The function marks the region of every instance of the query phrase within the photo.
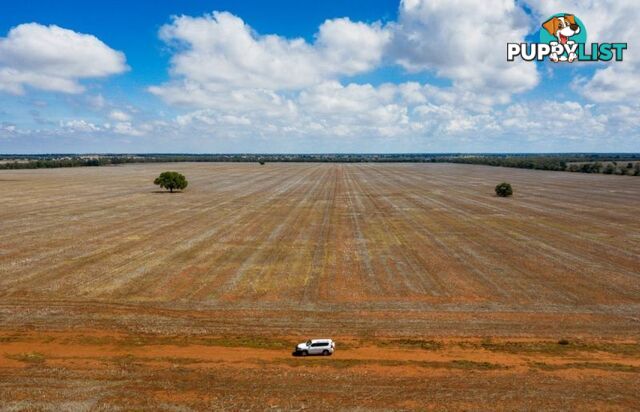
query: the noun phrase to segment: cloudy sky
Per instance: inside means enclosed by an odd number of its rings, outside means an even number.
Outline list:
[[[636,0],[476,0],[248,1],[159,0],[152,2],[122,1],[26,1],[4,0],[0,8],[0,153],[101,152],[495,152],[640,151],[640,55],[634,48],[640,44],[640,3]],[[506,42],[536,41],[541,22],[559,11],[577,15],[586,26],[588,42],[628,42],[624,62],[556,64],[506,61]]]

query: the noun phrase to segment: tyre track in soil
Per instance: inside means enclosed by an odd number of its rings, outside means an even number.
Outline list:
[[[303,307],[307,310],[315,308],[317,302],[324,301],[320,297],[321,291],[327,287],[331,287],[327,274],[335,264],[328,253],[331,249],[328,245],[331,239],[336,237],[328,234],[337,232],[335,214],[337,210],[336,195],[338,191],[339,171],[332,168],[328,180],[336,183],[336,185],[322,185],[322,190],[316,199],[312,199],[305,216],[306,220],[299,222],[301,229],[292,247],[298,257],[292,262],[282,264],[286,267],[290,267],[291,274],[289,281],[293,282],[298,287],[292,288],[287,288],[288,293],[282,298],[297,303],[296,307]],[[337,249],[340,243],[336,243],[333,247]]]
[[[478,251],[468,248],[462,251],[457,240],[457,236],[449,242],[445,236],[436,237],[429,233],[444,251],[445,255],[459,257],[462,253],[464,262],[470,261],[475,262],[469,265],[474,268],[474,273],[489,281],[494,287],[498,287],[504,297],[509,300],[514,299],[514,289],[529,298],[538,292],[532,290],[526,285],[520,284],[518,277],[508,278],[505,282],[490,276],[490,269],[481,270],[477,268],[494,268],[498,265],[489,260],[492,253],[486,254],[486,248],[492,242],[477,241],[469,237],[464,238],[466,242],[470,242],[477,247]],[[480,229],[470,231],[467,222],[461,224],[459,219],[446,212],[433,211],[434,208],[429,208],[438,218],[429,223],[436,233],[446,233],[447,231],[457,233],[478,233],[483,224],[476,224]],[[406,201],[410,203],[414,208],[425,209],[425,201],[448,211],[452,209],[446,201],[437,201],[433,196],[424,196],[417,200],[413,196],[406,197]],[[425,227],[415,219],[411,219],[412,226],[419,228]],[[495,295],[495,291],[486,290],[485,298]],[[520,269],[510,269],[520,275],[526,275]],[[501,232],[495,231],[496,238],[500,238]],[[460,210],[456,210],[456,215],[463,215]],[[458,272],[457,276],[462,275]]]
[[[525,223],[544,229],[537,232],[540,236],[544,236],[545,241],[552,242],[559,236],[569,237],[576,241],[583,242],[579,244],[572,243],[572,246],[576,246],[582,249],[581,251],[604,258],[615,257],[623,260],[625,264],[631,265],[637,262],[637,254],[617,246],[606,243],[599,243],[597,247],[593,247],[593,242],[587,242],[582,235],[572,233],[567,230],[561,230],[554,226],[534,221],[526,221]],[[490,209],[498,213],[504,210],[493,205],[486,203],[486,199],[472,196],[468,196],[465,200],[471,203],[475,203],[486,209]],[[574,214],[562,213],[565,217],[573,219],[575,225],[579,225],[583,218],[579,217]],[[543,246],[548,247],[550,251],[557,250],[559,254],[563,247],[566,247],[566,243],[559,245],[555,244]],[[634,230],[628,223],[622,224],[626,230]],[[611,227],[613,222],[602,219],[606,222],[603,226]],[[516,208],[523,205],[521,204],[505,206],[512,207]],[[574,230],[576,226],[570,226],[567,222],[565,226]],[[563,255],[568,257],[571,255],[566,253]],[[528,210],[525,205],[524,209]],[[524,233],[521,230],[520,234]]]
[[[463,262],[470,262],[468,267],[473,267],[475,275],[480,275],[481,279],[489,280],[491,285],[498,288],[505,299],[513,301],[515,291],[529,299],[536,295],[537,291],[532,291],[528,285],[521,284],[521,277],[528,275],[519,269],[510,268],[511,271],[520,275],[520,277],[510,277],[505,280],[498,279],[490,275],[495,271],[490,269],[500,267],[498,262],[491,260],[490,256],[497,253],[486,253],[487,245],[491,245],[491,241],[477,241],[470,237],[465,237],[465,242],[475,245],[477,250],[467,247],[462,251],[456,235],[452,240],[444,236],[436,237],[430,233],[446,255],[462,258]],[[439,217],[429,222],[435,233],[446,233],[447,231],[455,233],[479,233],[484,224],[475,224],[479,230],[469,230],[470,225],[465,222],[460,223],[460,219],[446,212],[434,211],[430,208],[433,215]],[[425,204],[432,204],[448,211],[453,209],[444,201],[437,201],[434,196],[424,196],[419,200],[409,197],[405,198],[414,208],[425,209]],[[417,219],[411,219],[413,226],[418,228],[419,232],[423,226]],[[485,290],[484,299],[495,295],[495,291]],[[500,238],[502,232],[494,231],[494,238]],[[456,211],[456,215],[462,215],[460,211]],[[458,272],[457,276],[462,275]]]
[[[367,281],[366,276],[358,255],[357,236],[355,230],[353,204],[348,183],[348,168],[343,165],[335,165],[334,169],[336,174],[328,194],[329,201],[325,205],[320,226],[320,239],[319,244],[323,246],[315,251],[312,260],[312,267],[317,276],[313,277],[314,281],[306,287],[303,296],[303,301],[310,301],[321,302],[334,308],[340,303],[357,301],[360,297],[359,291],[366,289]]]
[[[585,215],[591,213],[593,218],[589,220],[589,224],[602,230],[614,227],[618,227],[624,230],[640,230],[640,226],[635,219],[630,219],[629,214],[602,215],[603,214],[593,215],[592,207],[584,206],[584,203],[576,203],[574,196],[561,197],[559,201],[558,196],[562,196],[567,190],[553,193],[553,196],[545,196],[545,192],[552,192],[543,185],[541,189],[535,182],[527,182],[521,186],[531,186],[532,190],[536,192],[536,196],[527,196],[525,191],[526,202],[513,203],[501,206],[507,207],[511,210],[521,210],[533,213],[526,214],[542,217],[554,217],[559,214],[568,219],[572,219],[572,229],[585,220]],[[439,180],[443,181],[448,184],[442,187],[462,195],[460,198],[469,203],[476,202],[484,208],[490,209],[500,214],[505,210],[487,202],[487,197],[476,195],[472,192],[455,189],[458,180],[445,176],[438,176]],[[603,244],[594,252],[601,252],[605,249],[612,250],[627,258],[632,259],[636,257],[635,252],[630,252],[615,245]],[[546,225],[546,231],[572,237],[577,240],[584,240],[580,235],[565,231],[561,231],[554,226]],[[415,180],[422,179],[427,176],[415,173],[402,173],[398,175],[399,179],[406,180],[411,177]],[[611,197],[609,193],[603,200],[606,204],[611,202]],[[610,211],[613,209],[602,206],[595,209]],[[631,204],[640,202],[640,196],[636,196]],[[624,223],[616,223],[620,216],[624,219]],[[640,245],[640,241],[635,241],[634,246]],[[493,187],[488,187],[488,191],[492,192]],[[519,191],[519,199],[524,195]],[[640,194],[640,185],[636,193]]]
[[[139,219],[149,214],[146,210],[141,214],[129,219],[126,226],[122,225],[109,225],[113,230],[107,230],[90,239],[91,240],[109,241],[113,243],[113,239],[119,239],[123,238],[122,234],[123,230],[127,232],[142,233],[141,229],[149,226],[148,220]],[[177,211],[168,213],[164,212],[166,220],[167,216],[173,224],[161,226],[146,235],[151,236],[162,233],[167,230],[174,230],[184,225],[190,218],[178,219],[172,217],[182,213],[182,209]],[[26,278],[37,276],[39,273],[31,273],[29,274],[21,274],[20,279],[22,282]],[[55,253],[60,256],[59,260],[71,258],[63,255],[61,250],[55,250],[50,253]],[[128,247],[136,243],[134,240],[129,242],[119,242],[121,247]],[[78,248],[75,242],[68,242],[71,244],[64,250],[74,250]],[[204,204],[202,208],[204,213],[213,208]],[[47,227],[46,231],[55,233],[57,228],[54,225],[54,228]],[[48,272],[55,263],[49,261],[46,267]],[[128,223],[131,219],[140,223],[137,225]],[[215,200],[209,203],[219,207]],[[90,240],[89,242],[83,242],[83,245],[91,244]],[[84,203],[88,203],[85,199]],[[68,236],[73,238],[74,236]]]
[[[330,170],[324,170],[316,168],[310,185],[298,184],[297,188],[292,192],[287,205],[285,216],[275,220],[274,215],[279,217],[277,213],[266,213],[266,219],[271,219],[277,224],[252,255],[244,261],[242,265],[227,284],[237,295],[249,297],[249,300],[253,300],[256,294],[256,283],[266,281],[267,273],[271,268],[272,275],[274,262],[281,263],[280,257],[286,258],[292,255],[278,253],[277,246],[290,243],[290,236],[297,230],[303,229],[303,225],[295,225],[307,216],[300,213],[301,209],[306,209],[308,202],[313,204],[316,191],[321,188]],[[283,280],[280,273],[277,277],[281,278],[276,287],[268,290],[270,292],[277,291],[284,286],[280,284]],[[300,181],[309,180],[301,177]]]
[[[201,288],[200,284],[210,277],[211,273],[210,268],[216,262],[208,261],[204,267],[203,262],[209,260],[211,254],[216,252],[207,246],[220,244],[226,241],[225,237],[232,235],[237,226],[250,224],[255,220],[264,217],[253,214],[247,215],[250,211],[243,207],[237,208],[231,207],[228,214],[233,217],[224,216],[214,221],[207,221],[206,226],[214,226],[209,229],[161,261],[157,262],[155,267],[162,269],[160,275],[164,280],[159,283],[144,282],[124,288],[126,291],[133,290],[138,294],[147,295],[152,299],[155,295],[154,291],[169,300],[186,299],[192,298],[196,293],[190,293],[190,289],[197,289]],[[260,191],[272,195],[260,200],[251,200],[259,208],[270,202],[275,198],[281,195],[288,185],[283,186],[288,177],[271,187],[277,188],[282,185],[283,189],[274,191],[266,190]],[[222,250],[215,259],[219,260],[225,258],[232,259],[228,250]],[[234,252],[244,250],[240,247],[234,247]],[[194,272],[199,276],[188,276]],[[237,213],[240,209],[244,214]],[[198,227],[203,226],[198,221]],[[219,226],[218,222],[225,223]],[[264,188],[269,190],[269,185]],[[246,196],[254,196],[253,193]],[[213,237],[217,238],[212,242]],[[242,199],[238,202],[242,203]]]
[[[197,266],[202,262],[207,260],[207,254],[212,238],[221,235],[241,239],[237,242],[231,242],[231,247],[218,255],[213,261],[208,260],[200,278],[187,279],[183,280],[184,291],[176,290],[171,281],[180,275],[180,270],[176,269],[167,275],[166,281],[155,285],[149,282],[144,282],[132,288],[136,293],[143,293],[152,298],[158,294],[174,293],[168,300],[180,297],[187,299],[197,294],[211,298],[218,299],[231,292],[218,285],[224,285],[228,278],[228,270],[221,269],[226,263],[232,271],[238,269],[233,265],[236,261],[246,259],[242,256],[253,252],[256,247],[255,240],[266,237],[275,222],[268,219],[279,207],[277,199],[291,195],[305,178],[316,171],[311,167],[296,176],[286,175],[277,183],[260,190],[266,196],[261,200],[251,199],[252,208],[241,207],[232,209],[231,214],[236,217],[219,219],[225,223],[225,227],[221,230],[215,227],[205,234],[193,246],[177,252],[168,257],[165,261],[174,262],[174,266],[179,265]],[[209,279],[208,283],[195,287],[195,291],[191,294],[194,284],[187,281],[194,280],[196,285],[203,279]],[[247,237],[244,233],[237,228],[250,228],[251,236]],[[220,289],[214,296],[210,296],[216,289]],[[217,238],[216,243],[226,240]],[[242,198],[254,196],[255,195],[250,194]],[[214,265],[221,262],[221,266]],[[158,266],[163,264],[159,261]],[[259,212],[255,213],[256,208]],[[278,190],[269,190],[273,188]]]
[[[380,284],[376,276],[373,262],[376,258],[376,255],[372,256],[368,244],[378,240],[370,240],[365,237],[367,219],[362,216],[366,216],[366,208],[357,194],[355,188],[353,170],[350,168],[344,168],[344,195],[346,208],[344,215],[349,217],[349,220],[353,229],[350,233],[356,244],[352,248],[356,253],[366,255],[366,262],[367,282],[371,283],[375,281],[375,287],[370,287],[367,291],[367,299],[387,293],[395,293],[399,290],[398,285],[391,281]],[[388,277],[387,280],[391,280],[389,276],[389,268],[384,261],[383,266]],[[373,250],[379,253],[378,247]],[[402,279],[406,286],[406,279]]]
[[[443,220],[445,219],[440,219]],[[431,198],[430,200],[432,200]],[[448,226],[450,226],[449,224]],[[445,207],[446,209],[446,206]],[[406,214],[405,213],[405,215],[406,215]],[[445,218],[446,220],[446,217]],[[446,250],[446,247],[445,248]]]
[[[378,233],[376,236],[367,236],[372,237],[377,241],[386,243],[384,247],[375,249],[392,250],[398,255],[402,257],[402,261],[413,271],[413,277],[408,277],[405,271],[400,272],[403,277],[403,283],[408,286],[408,291],[414,291],[426,295],[439,296],[443,291],[443,286],[429,270],[422,256],[413,252],[409,247],[392,248],[386,241],[391,233],[395,239],[402,241],[391,218],[388,214],[388,208],[382,207],[373,194],[365,189],[361,180],[365,180],[358,176],[358,174],[350,173],[350,183],[356,198],[356,203],[361,211],[357,216],[367,216],[361,219],[363,223],[358,226],[366,226],[366,231]],[[383,267],[388,280],[389,270],[383,262],[375,267]],[[397,274],[391,279],[391,284],[398,285]],[[378,287],[377,298],[384,296]],[[391,295],[396,297],[408,295],[404,292],[399,295]],[[366,205],[361,197],[367,201]],[[390,226],[395,230],[389,230]],[[354,220],[359,220],[356,216]]]
[[[231,177],[244,175],[244,170],[224,173],[225,188],[233,197],[222,204],[201,197],[193,208],[176,211],[169,216],[177,222],[146,233],[142,239],[122,241],[111,249],[113,258],[99,254],[85,266],[60,276],[55,262],[70,257],[65,252],[52,259],[53,272],[39,271],[37,280],[25,281],[26,269],[0,279],[36,296],[51,296],[50,283],[71,293],[80,290],[86,298],[94,296],[99,283],[111,284],[112,290],[99,295],[100,299],[142,300],[204,299],[214,303],[221,297],[244,298],[246,303],[266,305],[275,297],[283,300],[273,304],[287,307],[301,299],[316,303],[330,295],[329,302],[363,304],[362,298],[391,303],[403,299],[441,298],[452,302],[459,298],[509,302],[551,304],[638,302],[638,262],[633,260],[638,243],[631,238],[625,246],[589,239],[560,228],[596,216],[583,224],[589,233],[607,229],[605,233],[618,234],[622,226],[637,228],[630,218],[629,206],[609,205],[608,196],[621,200],[638,200],[634,193],[597,192],[615,179],[596,179],[593,188],[574,190],[573,184],[557,183],[545,172],[513,171],[527,192],[518,192],[518,201],[498,206],[459,177],[468,175],[467,170],[481,170],[484,183],[512,170],[479,169],[450,164],[446,170],[425,165],[308,165],[306,176],[288,165],[234,182]],[[308,291],[292,289],[271,290],[269,296],[257,296],[245,288],[216,294],[218,281],[230,275],[236,262],[257,254],[254,261],[270,261],[270,269],[259,268],[248,277],[272,284],[278,267],[303,267],[307,251],[313,251],[310,280]],[[111,241],[129,232],[146,228],[145,212],[137,213],[119,228],[107,217],[112,202],[104,196],[103,210],[89,211],[80,201],[74,203],[84,218],[99,216],[107,220],[99,224],[111,234],[105,238]],[[252,248],[257,238],[266,243],[277,226],[281,228],[272,240],[287,244],[301,241],[299,257],[275,248],[275,255],[265,256],[266,249]],[[156,290],[158,277],[148,276],[148,271],[135,272],[137,262],[155,256],[150,251],[173,257],[161,259],[153,268],[162,272],[168,282]],[[309,185],[309,180],[320,181],[313,195],[292,189],[283,193],[292,199],[287,202],[264,198],[282,186],[292,185]],[[175,256],[170,254],[160,232],[174,227],[171,242],[197,237]],[[500,217],[535,217],[505,231],[500,224]],[[209,247],[213,240],[235,240],[243,247],[230,245],[223,251]],[[70,233],[86,240],[83,246],[101,238],[99,234],[86,235],[77,230]],[[130,273],[139,278],[135,283],[112,283]],[[108,262],[112,272],[92,271],[97,263]],[[574,199],[576,192],[590,198],[587,207]],[[66,224],[47,218],[55,232],[63,229]],[[526,258],[516,256],[526,243],[532,249]],[[507,277],[495,270],[506,267],[518,276]],[[221,270],[212,269],[228,258],[234,261]],[[106,186],[121,194],[124,190],[115,183]],[[490,194],[493,186],[486,183],[478,185]],[[132,184],[146,169],[135,170]],[[256,186],[257,182],[268,183],[266,191]],[[242,203],[253,204],[265,200],[252,210]],[[499,256],[515,255],[506,264]],[[26,268],[42,265],[42,261],[32,261]],[[497,237],[507,238],[511,242],[495,243]],[[393,265],[386,256],[396,256],[397,266]],[[0,295],[7,296],[4,284],[0,283]],[[125,214],[120,207],[115,207],[118,218]],[[197,269],[183,277],[180,270]],[[194,181],[203,181],[208,177],[198,174]],[[314,205],[309,209],[300,205],[307,201]],[[0,261],[13,258],[0,253]],[[317,239],[316,245],[303,239]],[[63,210],[50,216],[65,215]],[[441,278],[437,287],[434,277]],[[295,212],[283,213],[293,207]]]
[[[116,246],[115,246],[108,250],[105,250],[105,248],[103,248],[96,252],[95,250],[91,252],[94,254],[94,258],[100,258],[102,254],[103,255],[108,254],[114,252],[114,249],[116,249]],[[120,242],[120,246],[118,247],[121,249],[116,251],[121,251],[125,248],[129,248],[129,245],[137,243],[134,241],[132,242],[130,241],[126,242]],[[82,255],[78,258],[83,259],[85,259],[85,263],[90,263],[92,262],[87,262],[86,259],[87,255],[85,254],[86,255]],[[164,230],[164,228],[161,228],[157,230],[160,231]],[[36,277],[37,274],[32,275]]]
[[[101,188],[97,194],[93,187],[87,187],[86,182],[82,181],[78,186],[78,190],[74,187],[69,188],[65,186],[63,197],[59,197],[61,191],[57,187],[53,193],[57,195],[53,199],[53,203],[30,212],[37,217],[50,216],[49,211],[60,210],[59,217],[64,218],[71,214],[74,220],[86,220],[99,215],[109,220],[105,222],[99,221],[100,229],[113,227],[113,222],[117,222],[119,215],[105,212],[107,209],[110,213],[115,209],[122,208],[122,195],[134,195],[137,199],[148,195],[149,191],[153,187],[146,178],[141,185],[125,191],[121,182],[107,184],[103,178],[95,187]],[[17,236],[23,236],[33,233],[37,233],[41,230],[29,221],[24,232],[10,232]],[[55,231],[66,226],[67,222],[58,222],[57,224],[48,226],[49,231]],[[77,205],[86,207],[84,214],[79,217],[79,212],[73,208]],[[146,212],[142,210],[134,217],[138,218],[146,216]],[[94,204],[103,205],[97,211]],[[65,169],[56,169],[55,172],[67,171]],[[142,185],[144,185],[144,193],[140,193]],[[77,172],[86,172],[86,167]],[[154,172],[146,172],[145,176],[150,175]],[[19,208],[24,209],[24,205],[20,203]],[[244,182],[235,182],[241,186]],[[65,209],[60,209],[61,205],[65,205]],[[19,215],[26,215],[25,210]],[[114,171],[110,167],[106,171]],[[91,202],[87,202],[87,198],[91,198]],[[248,179],[246,183],[253,184]],[[192,183],[196,183],[192,177]]]
[[[543,243],[540,249],[544,249],[547,253],[541,256],[539,262],[543,262],[547,264],[549,272],[557,271],[557,267],[567,267],[569,271],[573,266],[566,266],[566,260],[572,261],[575,264],[580,264],[583,260],[575,256],[571,253],[555,249],[551,246]],[[628,275],[626,284],[619,285],[615,293],[624,295],[629,292],[633,296],[638,286],[633,280],[636,276],[636,272],[629,272],[623,269],[619,266],[612,266],[611,269],[622,273]],[[575,278],[573,280],[567,279],[566,272],[558,272],[557,277],[552,277],[550,281],[565,281],[569,283],[578,284],[585,283],[578,280],[584,280]],[[525,232],[521,231],[517,232],[520,237],[526,239],[531,243],[542,244],[537,238],[532,238],[525,233],[538,233],[531,230]],[[584,270],[591,272],[592,276],[585,287],[591,290],[591,284],[595,279],[599,279],[599,273],[589,267]],[[457,213],[472,216],[464,209],[457,208]],[[611,287],[610,279],[607,279],[600,284],[604,287],[608,286]],[[551,253],[552,262],[547,262],[543,259]],[[589,252],[585,252],[581,256],[590,256]],[[554,255],[560,254],[559,258]],[[491,244],[486,242],[482,244]],[[565,242],[563,246],[565,245],[569,242]],[[512,233],[516,231],[512,229]]]
[[[313,308],[318,301],[318,285],[322,283],[328,266],[327,245],[330,240],[330,234],[334,229],[331,213],[334,209],[335,203],[337,172],[336,168],[328,168],[327,173],[323,176],[324,180],[314,191],[309,201],[310,205],[309,211],[304,211],[304,215],[295,224],[301,227],[299,238],[305,239],[306,246],[301,250],[307,253],[296,252],[297,258],[291,264],[292,270],[296,261],[303,276],[297,275],[293,269],[291,283],[295,281],[296,287],[286,289],[291,292],[288,297],[293,302],[303,301],[307,309]],[[301,259],[301,257],[309,257],[310,259]],[[282,266],[289,266],[285,262]],[[296,281],[295,277],[302,278]]]
[[[345,167],[345,176],[346,196],[348,196],[349,203],[354,209],[349,215],[353,229],[350,231],[351,237],[355,239],[356,250],[358,255],[358,260],[364,260],[364,270],[361,270],[364,282],[367,287],[366,291],[364,291],[366,299],[382,296],[393,288],[387,286],[385,282],[380,282],[376,273],[376,267],[383,266],[382,264],[374,265],[379,258],[378,251],[382,248],[378,245],[383,242],[387,245],[389,233],[386,232],[384,227],[370,224],[374,219],[378,221],[378,213],[367,210],[367,206],[362,200],[362,196],[358,195],[359,186],[357,180],[353,178],[352,167]],[[374,236],[367,236],[367,233],[373,233],[377,234]]]
[[[456,210],[458,214],[465,215],[467,218],[475,216],[471,214],[464,209],[451,207],[451,205],[444,200],[437,204],[442,207]],[[485,239],[481,242],[475,242],[480,246],[489,244],[489,245],[493,243],[489,240]],[[559,258],[556,258],[555,265],[562,265],[562,261],[559,260]],[[529,238],[531,237],[526,235],[520,231],[520,235],[525,238]],[[556,251],[548,249],[550,248],[545,245],[545,249],[551,253]],[[486,234],[486,231],[476,231],[476,233],[481,234]],[[559,278],[551,278],[551,280],[547,279],[547,282],[551,281],[552,282]],[[500,252],[505,255],[509,255],[510,253]],[[415,185],[412,189],[413,193],[415,193]],[[470,222],[474,219],[466,219]],[[565,294],[567,292],[566,287],[564,290]],[[467,239],[467,241],[474,241],[471,239]],[[475,224],[478,226],[485,226],[483,225]],[[428,199],[435,201],[433,198]],[[406,174],[402,175],[406,178]],[[424,202],[423,198],[420,202]],[[573,259],[575,257],[569,256]],[[528,272],[523,274],[527,275]],[[468,193],[463,193],[466,195]],[[463,192],[457,192],[462,193]],[[593,281],[593,279],[590,280]]]
[[[153,249],[157,247],[157,242],[164,242],[162,235],[167,232],[180,233],[177,229],[182,228],[184,233],[184,228],[190,229],[185,223],[195,220],[193,215],[189,215],[181,219],[176,219],[172,217],[182,213],[182,209],[168,214],[170,224],[158,227],[152,230],[145,235],[146,238],[159,238],[155,245],[153,241],[148,247]],[[101,250],[92,256],[94,260],[98,260],[102,257],[124,252],[130,248],[130,242],[126,242],[113,245],[107,249]],[[221,205],[220,200],[213,200],[197,206],[198,211],[195,215],[197,217],[208,214],[211,210],[218,209]],[[41,272],[46,272],[50,274],[47,278],[57,279],[61,268],[50,265],[44,268]],[[256,192],[264,189],[258,188],[255,191],[241,196],[236,199],[232,199],[222,203],[222,205],[231,203],[235,201],[240,202],[244,199],[252,198]],[[268,188],[277,189],[286,180],[286,176],[283,179],[274,181]],[[94,262],[87,262],[87,255],[81,257],[87,265]],[[41,273],[37,272],[27,277],[32,279]],[[41,283],[46,279],[38,278],[36,282]],[[148,221],[143,221],[142,226],[148,226]],[[119,235],[123,229],[122,228],[115,232]],[[75,262],[71,262],[66,264],[72,267]],[[127,226],[125,230],[129,232],[131,228]],[[265,181],[273,180],[266,176]],[[73,278],[73,282],[77,282],[77,278]],[[23,277],[21,281],[28,280]],[[69,276],[73,277],[71,273]]]
[[[310,262],[305,271],[305,276],[302,289],[297,300],[299,305],[307,309],[312,309],[319,300],[320,292],[321,288],[327,288],[332,286],[326,284],[325,280],[326,276],[326,272],[335,262],[328,255],[330,251],[328,244],[330,240],[329,236],[334,227],[333,222],[333,216],[332,212],[335,211],[337,187],[337,182],[339,175],[332,167],[332,172],[330,176],[329,184],[324,183],[321,197],[323,204],[320,210],[320,220],[314,224],[315,230],[310,236],[312,248]]]
[[[454,271],[461,274],[462,266],[450,267],[449,255],[447,248],[441,240],[428,230],[424,230],[425,224],[420,225],[416,220],[410,217],[385,195],[390,192],[382,189],[385,185],[393,191],[407,192],[405,187],[399,188],[398,184],[387,176],[381,175],[380,180],[369,179],[359,189],[378,210],[386,210],[385,214],[392,215],[394,219],[387,219],[387,225],[394,229],[390,232],[395,233],[403,246],[400,251],[407,261],[415,261],[419,269],[415,273],[415,278],[424,281],[426,275],[432,284],[423,286],[433,297],[451,297],[457,295],[468,295],[474,299],[473,288],[459,280],[459,276],[446,279],[440,278],[445,272]],[[361,173],[375,174],[373,170],[362,166]],[[421,234],[417,242],[409,238],[419,232]],[[429,213],[422,213],[423,218],[429,218]],[[437,291],[433,290],[433,284],[437,285]],[[374,180],[374,184],[368,182]],[[431,220],[426,221],[431,224]]]
[[[557,287],[557,283],[562,278],[549,275],[557,272],[559,277],[562,272],[558,269],[558,267],[570,270],[572,266],[567,266],[566,262],[562,263],[557,260],[555,264],[535,259],[531,259],[534,263],[527,264],[527,260],[518,265],[512,264],[510,270],[519,272],[527,277],[535,283],[540,291],[540,286],[546,289],[547,296],[551,295],[555,295],[558,299],[567,301],[566,303],[575,303],[575,294],[569,293],[569,289],[564,289],[564,294],[559,294],[560,288]],[[512,256],[522,261],[520,250],[516,245],[511,246],[509,243],[503,242],[498,243],[494,242],[492,248],[493,252],[481,254],[484,256]],[[540,242],[528,235],[521,234],[521,239],[525,239],[528,245]],[[486,239],[480,237],[476,242],[479,247],[489,244]],[[524,255],[530,255],[538,252],[545,248],[540,248],[533,251],[529,250]],[[536,277],[530,274],[539,273],[546,279],[539,279],[540,275]],[[542,264],[547,264],[546,269],[538,267]],[[536,300],[535,294],[529,297],[530,300]],[[457,213],[464,213],[458,209]],[[527,285],[519,285],[524,288]],[[531,288],[525,288],[526,291]]]

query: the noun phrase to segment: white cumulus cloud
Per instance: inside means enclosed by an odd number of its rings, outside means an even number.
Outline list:
[[[454,86],[462,92],[470,91],[484,94],[496,102],[507,102],[511,94],[530,90],[538,84],[539,78],[534,64],[522,61],[507,62],[505,55],[506,42],[522,42],[532,26],[524,10],[512,0],[403,0],[400,5],[399,18],[394,27],[390,53],[400,65],[410,71],[432,71],[438,76],[451,80]]]
[[[160,28],[160,38],[175,47],[175,53],[171,61],[171,72],[175,78],[172,83],[151,87],[150,91],[171,103],[185,103],[194,102],[198,105],[216,105],[219,93],[231,90],[299,90],[340,76],[364,73],[377,67],[391,34],[379,24],[369,24],[353,22],[347,18],[328,20],[321,24],[314,43],[309,43],[300,38],[290,39],[276,35],[262,35],[257,33],[240,18],[227,12],[215,12],[202,17],[183,16],[174,18],[173,22]]]
[[[11,29],[6,37],[0,39],[0,90],[14,94],[23,94],[25,86],[43,90],[77,94],[85,89],[79,82],[82,79],[103,77],[124,72],[127,68],[124,54],[109,47],[93,35],[79,33],[53,25],[46,26],[35,23],[30,23],[17,26]]]

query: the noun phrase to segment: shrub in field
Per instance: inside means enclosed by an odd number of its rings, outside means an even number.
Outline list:
[[[502,197],[507,197],[512,195],[513,194],[513,190],[510,184],[505,182],[498,184],[495,188],[496,195]]]
[[[188,185],[188,181],[186,180],[185,176],[177,172],[171,171],[167,171],[162,173],[154,180],[154,184],[158,185],[162,188],[167,189],[171,192],[175,190],[181,190],[185,189]]]

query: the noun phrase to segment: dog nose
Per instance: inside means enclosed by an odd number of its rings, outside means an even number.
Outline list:
[[[570,26],[571,30],[576,31],[579,29],[579,25],[577,24],[571,24]]]

